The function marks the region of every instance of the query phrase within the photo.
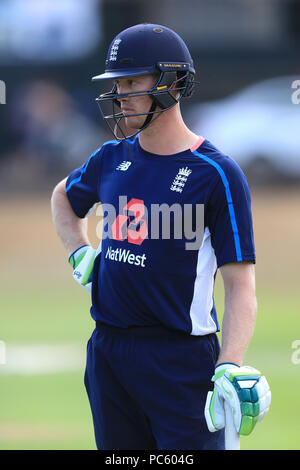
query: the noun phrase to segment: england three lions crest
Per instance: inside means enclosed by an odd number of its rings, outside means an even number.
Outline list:
[[[170,187],[170,190],[175,191],[180,193],[182,192],[187,180],[189,176],[192,172],[188,167],[184,167],[186,168],[180,168],[172,183]]]

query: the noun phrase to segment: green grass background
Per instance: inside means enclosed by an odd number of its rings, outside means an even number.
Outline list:
[[[64,252],[52,231],[49,209],[46,202],[43,212],[46,220],[44,228],[36,224],[38,233],[33,236],[30,229],[14,254],[11,246],[4,258],[5,272],[1,271],[1,300],[0,339],[7,344],[37,344],[78,343],[85,347],[94,325],[89,313],[89,295],[71,279],[71,273],[66,263]],[[241,449],[300,449],[300,409],[299,400],[300,378],[300,366],[292,363],[292,342],[300,337],[300,326],[298,280],[295,270],[296,258],[290,258],[290,268],[286,265],[278,266],[278,261],[272,252],[278,249],[274,246],[269,247],[268,262],[273,259],[275,264],[269,267],[269,275],[263,270],[258,269],[257,295],[259,308],[255,332],[244,362],[257,368],[267,376],[272,392],[272,403],[269,413],[250,436],[241,438]],[[35,375],[0,375],[0,449],[95,449],[91,414],[83,382],[84,369],[75,372]],[[221,321],[223,304],[222,283],[218,274],[216,286],[216,301]],[[264,232],[259,230],[259,252],[267,252],[268,243],[262,239]],[[288,248],[297,256],[292,240]],[[277,273],[271,282],[272,272]],[[1,245],[8,243],[8,237]]]

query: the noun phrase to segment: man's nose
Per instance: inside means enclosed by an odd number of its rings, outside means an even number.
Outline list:
[[[119,84],[118,88],[117,89],[118,94],[127,94],[129,91],[128,86],[127,88],[126,84]],[[119,99],[127,99],[127,97],[122,97]]]

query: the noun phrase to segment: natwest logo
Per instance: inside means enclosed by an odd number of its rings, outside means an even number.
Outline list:
[[[106,251],[105,258],[108,258],[113,261],[128,263],[134,265],[138,266],[145,267],[146,254],[140,255],[136,255],[132,253],[129,249],[123,249],[121,248],[113,249],[110,245]]]

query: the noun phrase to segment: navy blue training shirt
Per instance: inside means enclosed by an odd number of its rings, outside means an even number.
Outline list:
[[[172,155],[156,155],[142,149],[138,139],[122,141],[110,141],[94,152],[86,163],[69,175],[66,185],[66,194],[76,215],[83,219],[97,202],[101,202],[104,209],[103,236],[100,253],[95,260],[93,276],[91,314],[94,320],[120,327],[162,325],[196,335],[208,334],[219,330],[213,294],[215,277],[218,267],[231,262],[249,261],[255,263],[255,254],[252,223],[250,193],[247,181],[239,166],[230,158],[224,155],[207,140],[200,137],[198,143],[191,149]],[[180,218],[180,210],[188,206],[191,226],[195,228],[199,222],[196,207],[202,207],[204,211],[202,239],[196,249],[186,249],[186,242],[192,240],[182,227],[184,218]],[[153,209],[170,209],[168,224],[159,223],[162,211],[154,220]]]

